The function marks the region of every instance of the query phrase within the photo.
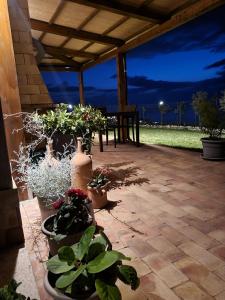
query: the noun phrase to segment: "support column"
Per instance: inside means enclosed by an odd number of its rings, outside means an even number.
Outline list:
[[[126,54],[124,53],[118,53],[117,56],[117,71],[118,89],[118,103],[119,111],[125,111],[125,108],[127,104],[127,81],[126,62]]]
[[[1,205],[0,214],[1,223],[0,230],[0,248],[9,246],[10,245],[22,243],[24,239],[21,218],[19,206],[19,201],[18,196],[17,189],[12,187],[12,180],[10,167],[9,160],[6,143],[5,132],[1,104],[0,100],[0,138],[1,142],[0,153],[0,175],[0,207]]]
[[[80,103],[80,104],[85,105],[85,101],[84,90],[83,75],[83,72],[81,71],[79,72],[78,73],[79,87]]]

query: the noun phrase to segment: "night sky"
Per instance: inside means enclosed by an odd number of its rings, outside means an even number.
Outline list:
[[[158,104],[161,99],[170,106],[171,111],[167,116],[167,121],[171,123],[176,122],[176,115],[173,113],[178,101],[185,101],[185,114],[184,119],[186,123],[194,123],[194,118],[191,103],[191,98],[193,93],[200,90],[207,91],[210,96],[219,95],[225,87],[225,5],[192,21],[127,53],[128,97],[129,104],[136,104],[140,113],[143,118],[156,122],[159,118]],[[115,58],[102,64],[96,66],[84,72],[85,93],[86,103],[101,107],[107,107],[107,109],[113,111],[117,110],[117,94],[116,65]],[[42,72],[43,76],[54,101],[74,104],[79,102],[77,74],[70,72],[56,73]]]

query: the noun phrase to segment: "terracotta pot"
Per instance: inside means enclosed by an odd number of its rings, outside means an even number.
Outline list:
[[[82,190],[87,191],[87,185],[90,181],[92,177],[92,160],[90,155],[87,155],[83,153],[82,148],[82,138],[77,138],[77,150],[74,156],[71,161],[71,187],[74,188],[78,188]]]
[[[109,184],[109,182],[100,188],[93,188],[88,186],[88,198],[92,201],[92,205],[94,209],[98,209],[102,208],[106,206],[108,202],[107,196],[107,192],[106,189]]]
[[[216,139],[202,138],[201,141],[202,141],[203,149],[203,158],[209,160],[224,160],[225,158],[225,139]]]
[[[37,198],[40,211],[41,219],[42,222],[47,218],[50,216],[51,216],[56,213],[56,210],[50,205],[48,203],[45,199],[38,197]]]
[[[50,296],[54,298],[52,299],[59,300],[69,300],[73,299],[74,300],[78,300],[78,298],[72,298],[65,295],[60,291],[57,289],[53,288],[50,282],[49,281],[49,271],[45,276],[44,281],[44,285],[45,289]],[[99,300],[99,298],[96,292],[87,298],[81,298],[84,300]],[[79,299],[81,299],[80,297]]]
[[[52,222],[55,216],[56,215],[52,215],[42,222],[41,229],[42,231],[47,237],[49,245],[50,253],[53,256],[57,254],[58,253],[58,249],[63,246],[70,246],[78,242],[83,234],[84,231],[78,232],[79,233],[70,234],[62,240],[58,242],[55,241],[51,238],[53,238],[55,234],[54,233],[49,231],[46,229],[46,225]]]

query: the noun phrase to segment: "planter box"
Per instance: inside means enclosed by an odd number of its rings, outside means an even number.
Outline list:
[[[201,141],[202,141],[203,149],[203,158],[209,160],[224,160],[225,158],[225,139],[216,139],[202,138]]]

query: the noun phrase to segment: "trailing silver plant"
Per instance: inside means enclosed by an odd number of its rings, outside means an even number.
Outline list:
[[[69,145],[64,147],[64,151],[61,155],[60,159],[55,163],[51,164],[44,158],[40,159],[38,163],[33,161],[30,155],[30,151],[22,145],[20,145],[19,151],[15,153],[16,157],[13,161],[15,166],[14,170],[16,177],[17,182],[21,183],[24,189],[29,188],[34,194],[34,195],[42,199],[48,205],[54,201],[65,197],[66,191],[70,188],[71,184],[71,179],[70,175],[71,171],[71,166],[70,162],[72,154],[68,154],[68,149]]]

